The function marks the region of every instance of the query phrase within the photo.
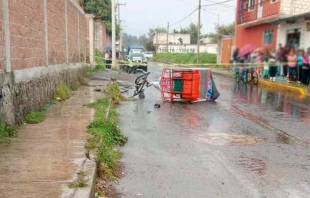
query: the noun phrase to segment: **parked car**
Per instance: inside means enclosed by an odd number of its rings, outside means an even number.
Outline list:
[[[147,66],[148,62],[146,57],[144,53],[130,53],[128,56],[128,61],[131,67],[132,66],[137,67],[137,69],[141,69],[145,71],[146,73],[148,69],[147,67],[149,66]]]
[[[147,59],[149,59],[153,58],[153,54],[154,56],[153,52],[145,52],[145,55]]]
[[[145,49],[144,51],[144,48],[145,47],[132,45],[128,47],[127,50],[127,55],[129,55],[129,54],[134,52],[135,53],[144,53]]]

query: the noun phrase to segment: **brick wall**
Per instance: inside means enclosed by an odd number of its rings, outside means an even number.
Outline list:
[[[90,40],[89,30],[90,32],[89,25],[90,23],[88,19],[86,19],[86,61],[88,63],[90,62],[90,58],[88,53],[87,52],[89,52],[90,48],[89,44]]]
[[[101,20],[96,20],[98,21],[95,21],[95,38],[94,40],[95,44],[94,44],[96,49],[100,51],[100,52],[104,52],[104,48],[108,46],[111,46],[111,39],[108,34],[107,34],[105,25],[104,24]]]
[[[86,61],[86,49],[87,47],[86,44],[87,46],[86,39],[87,41],[86,36],[86,20],[84,16],[85,15],[79,14],[79,29],[80,27],[79,31],[80,45],[80,61]]]
[[[49,65],[63,64],[67,62],[66,41],[65,0],[47,0],[47,21],[48,51],[48,57],[45,57],[45,34],[44,11],[44,0],[30,0],[24,1],[16,0],[8,0],[9,12],[9,24],[11,44],[11,64],[12,70],[28,68],[46,65],[46,58],[48,58]],[[69,56],[68,54],[69,63],[86,62],[87,50],[87,35],[86,18],[80,8],[72,3],[71,0],[67,0],[68,5],[67,9],[68,17],[68,42]],[[3,40],[2,1],[0,1],[0,71],[4,69],[4,53]]]
[[[274,15],[278,15],[280,12],[280,1],[275,2],[273,3],[270,1],[265,1],[263,4],[263,17],[268,17]]]
[[[68,2],[68,30],[69,44],[68,42],[69,48],[69,63],[79,62],[79,58],[78,41],[78,11],[74,5],[69,1]]]
[[[3,17],[2,13],[2,9],[0,9],[0,71],[3,71],[4,69],[4,65],[3,54],[4,56],[3,52],[4,54],[3,45],[3,24],[2,17]],[[2,8],[2,1],[0,1],[0,8]]]
[[[49,0],[47,8],[48,8],[48,47],[49,63],[50,65],[67,63],[66,62],[66,46],[65,25],[65,9],[64,0]]]
[[[22,1],[14,0],[10,0],[9,3],[10,30],[11,36],[11,60],[12,70],[16,69],[20,69],[32,67],[45,65],[44,40],[44,26],[43,1],[32,0]]]

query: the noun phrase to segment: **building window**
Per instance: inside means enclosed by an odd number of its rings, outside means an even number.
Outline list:
[[[249,2],[248,7],[249,5],[248,9],[250,10],[254,10],[255,6],[255,0],[249,0]]]
[[[263,33],[263,45],[268,45],[273,43],[273,30],[265,30]]]
[[[271,0],[271,3],[274,3],[278,1],[279,0]]]

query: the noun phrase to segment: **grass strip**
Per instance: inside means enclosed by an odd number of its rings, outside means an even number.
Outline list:
[[[24,120],[25,120],[26,123],[33,124],[37,124],[44,121],[46,118],[46,116],[41,112],[36,111],[32,111],[26,115]]]
[[[193,53],[167,53],[169,54],[163,53],[159,53],[155,55],[152,60],[157,61],[162,61],[160,62],[166,61],[171,63],[180,64],[197,64],[197,54]],[[199,59],[199,64],[206,64],[210,63],[215,64],[216,62],[216,57],[218,57],[214,54],[201,53]]]
[[[89,154],[89,150],[97,149],[97,153],[96,158],[98,165],[98,176],[96,188],[98,196],[102,196],[106,194],[104,193],[108,187],[107,185],[107,181],[112,181],[117,179],[116,173],[118,166],[118,161],[121,156],[120,152],[116,148],[116,146],[122,146],[127,142],[127,137],[122,134],[118,125],[118,121],[117,114],[114,108],[118,104],[125,99],[120,92],[119,86],[117,83],[108,85],[105,91],[105,97],[97,100],[96,102],[86,105],[91,108],[95,108],[96,112],[94,117],[94,121],[88,126],[88,132],[92,134],[92,138],[88,140],[88,142],[85,147]],[[106,113],[110,104],[110,100],[112,103],[108,117],[107,118]]]

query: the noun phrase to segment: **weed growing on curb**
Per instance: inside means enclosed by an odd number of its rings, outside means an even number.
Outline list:
[[[112,84],[107,87],[105,93],[105,97],[87,105],[88,107],[96,109],[95,118],[93,122],[88,126],[88,132],[93,135],[92,139],[88,141],[87,145],[85,147],[90,150],[96,145],[97,153],[96,159],[98,164],[98,181],[116,180],[115,172],[117,169],[118,161],[121,156],[120,152],[114,146],[122,146],[126,143],[127,139],[121,132],[117,124],[117,114],[113,106],[126,99],[121,95],[118,84]],[[97,190],[98,194],[104,194],[104,191],[106,188],[105,182],[97,182]],[[112,103],[109,114],[110,116],[106,119],[106,114],[111,100]]]
[[[87,180],[85,180],[86,175],[83,171],[79,171],[81,172],[77,173],[78,177],[76,181],[74,182],[69,183],[69,188],[81,188],[89,186],[87,184]]]
[[[55,99],[60,100],[64,100],[69,99],[71,91],[69,87],[64,83],[60,83],[57,88],[55,94]]]
[[[46,118],[46,117],[43,113],[35,111],[32,111],[26,115],[24,120],[25,120],[26,123],[33,124],[37,124],[44,121]]]
[[[101,71],[105,71],[106,69],[105,65],[101,64],[97,64],[94,68],[88,68],[88,70],[86,70],[90,73]]]
[[[48,103],[47,103],[44,105],[43,106],[40,110],[40,112],[45,112],[54,104],[56,104],[56,102],[57,101],[53,100],[51,101]]]
[[[73,91],[77,91],[80,85],[79,81],[76,81],[72,83],[70,87],[70,90]]]
[[[87,78],[80,75],[78,77],[78,81],[80,85],[85,86],[89,85],[88,84],[88,79]]]
[[[17,127],[11,127],[7,125],[7,124],[2,121],[0,121],[0,142],[9,142],[11,141],[7,138],[9,138],[15,135],[17,131]]]
[[[96,68],[88,68],[87,72],[88,71],[90,73],[100,71],[105,71],[106,69],[105,62],[103,58],[102,53],[100,51],[96,50],[95,53],[95,60],[97,64],[95,67]]]

